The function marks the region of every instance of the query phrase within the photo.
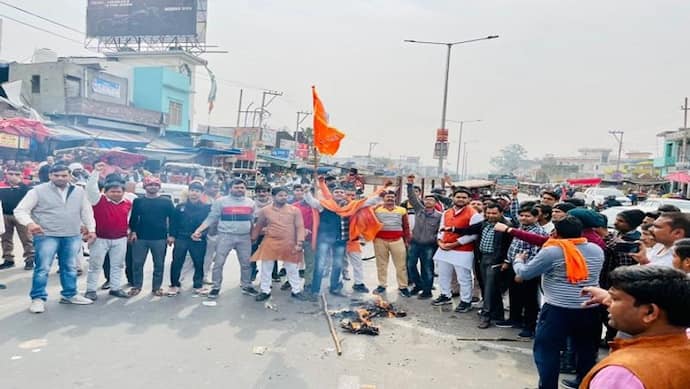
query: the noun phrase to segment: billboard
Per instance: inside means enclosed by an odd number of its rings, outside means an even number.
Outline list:
[[[88,0],[87,9],[87,37],[94,37],[155,36],[198,36],[199,11],[203,13],[202,18],[205,19],[206,15],[205,5],[200,11],[198,5],[198,0]]]

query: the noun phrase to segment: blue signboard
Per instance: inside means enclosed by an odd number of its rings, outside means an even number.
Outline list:
[[[275,158],[285,159],[285,160],[289,159],[290,155],[290,151],[289,149],[275,148],[271,150],[271,156]]]

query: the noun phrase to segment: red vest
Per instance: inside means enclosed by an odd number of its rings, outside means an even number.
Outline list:
[[[117,205],[108,199],[103,194],[98,203],[93,206],[94,216],[96,223],[96,237],[104,239],[119,239],[127,236],[128,232],[128,216],[133,204],[125,199]]]
[[[463,208],[457,215],[455,212],[455,208],[450,208],[444,212],[442,224],[445,228],[455,227],[456,229],[469,227],[471,218],[476,214],[476,211],[468,205]],[[450,232],[442,232],[442,243],[452,243],[457,241],[461,235]],[[476,244],[472,242],[467,244],[456,247],[452,250],[458,251],[469,252],[473,252]]]

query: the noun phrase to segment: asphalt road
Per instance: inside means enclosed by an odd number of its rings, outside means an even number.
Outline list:
[[[157,297],[144,293],[130,300],[110,299],[105,292],[99,292],[99,300],[92,306],[59,305],[59,277],[53,272],[49,281],[49,300],[44,314],[37,315],[28,313],[31,273],[18,267],[0,272],[0,282],[7,284],[8,290],[0,290],[0,388],[147,388],[327,388],[342,389],[441,388],[536,388],[536,373],[530,351],[531,343],[518,341],[515,330],[494,328],[479,331],[476,311],[457,315],[447,306],[441,309],[421,300],[399,298],[390,285],[387,299],[409,314],[406,318],[376,319],[381,329],[380,336],[352,335],[338,331],[343,343],[343,356],[337,355],[319,304],[294,301],[274,283],[273,296],[267,306],[241,294],[239,288],[239,267],[232,253],[225,269],[225,284],[215,307],[203,305],[205,299],[192,296],[190,275],[185,276],[183,293],[175,298]],[[349,307],[352,301],[346,298],[329,297],[329,308],[333,310]],[[364,262],[368,287],[375,288],[375,262]],[[144,290],[150,290],[151,260],[147,264]],[[85,275],[78,279],[80,291],[85,288]],[[371,298],[371,295],[351,294],[353,299]],[[506,338],[512,341],[491,341],[487,338]],[[391,263],[389,280],[396,280]],[[168,257],[165,278],[167,282],[170,261]],[[349,280],[345,289],[351,292]]]

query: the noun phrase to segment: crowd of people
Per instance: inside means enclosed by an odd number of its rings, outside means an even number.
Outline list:
[[[327,277],[328,293],[339,297],[349,294],[343,282],[352,280],[351,292],[384,295],[392,290],[404,298],[430,299],[434,306],[455,304],[455,312],[466,313],[478,307],[478,328],[494,326],[519,330],[518,336],[534,339],[534,356],[541,388],[557,388],[560,372],[575,373],[575,379],[560,381],[564,387],[605,388],[690,388],[690,376],[680,361],[689,359],[690,344],[684,330],[690,325],[690,280],[690,217],[669,206],[647,213],[632,208],[616,215],[615,232],[608,232],[606,216],[585,207],[584,201],[547,191],[534,201],[519,201],[517,190],[480,197],[475,191],[454,187],[448,197],[443,187],[425,194],[414,176],[407,177],[405,188],[382,187],[367,198],[352,176],[319,178],[310,185],[302,180],[284,185],[257,184],[254,199],[247,195],[247,184],[241,179],[230,180],[226,194],[218,182],[200,177],[190,182],[185,197],[176,204],[160,195],[161,179],[151,174],[143,178],[144,195],[138,198],[121,174],[108,172],[106,163],[95,163],[91,174],[78,175],[65,164],[50,162],[46,182],[28,187],[18,166],[7,166],[0,194],[4,218],[2,241],[4,262],[0,268],[14,267],[13,233],[15,229],[24,248],[24,269],[33,270],[30,312],[44,313],[48,275],[56,257],[59,263],[62,304],[91,305],[105,289],[112,298],[128,298],[140,294],[144,288],[144,266],[150,253],[153,264],[151,294],[174,297],[182,292],[181,276],[187,262],[193,267],[192,293],[216,300],[223,290],[224,264],[233,249],[240,266],[240,291],[260,302],[271,298],[274,283],[286,279],[279,287],[299,301],[315,301]],[[371,291],[365,283],[362,251],[369,241],[374,247],[377,284]],[[84,241],[88,243],[88,269],[85,294],[78,293],[77,280]],[[602,340],[613,342],[613,354],[596,364]],[[169,287],[163,289],[166,252],[172,246]],[[388,288],[390,261],[395,271],[395,289]],[[507,319],[504,310],[505,293],[509,303]],[[83,186],[75,185],[76,180],[86,180]],[[400,194],[408,198],[399,205]],[[107,281],[99,286],[102,273]]]

